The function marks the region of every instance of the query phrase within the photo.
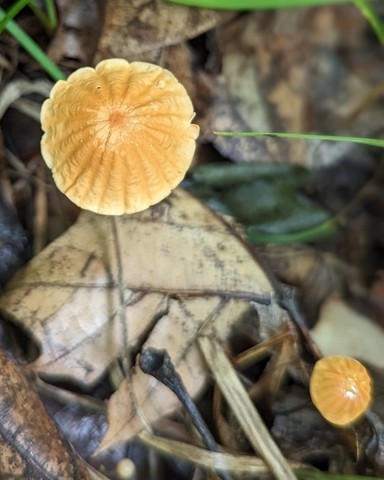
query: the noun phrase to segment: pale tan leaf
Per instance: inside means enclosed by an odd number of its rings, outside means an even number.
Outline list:
[[[352,356],[379,368],[384,368],[383,348],[384,340],[384,332],[383,328],[368,317],[353,309],[344,302],[339,295],[331,295],[324,304],[321,309],[319,319],[312,331],[311,334],[324,355],[339,355]]]
[[[168,351],[191,396],[196,396],[206,381],[206,368],[196,344],[197,337],[206,333],[212,335],[222,342],[228,335],[233,324],[253,309],[248,300],[231,298],[228,291],[228,299],[221,295],[192,298],[185,300],[171,300],[168,314],[162,318],[156,325],[144,347],[163,348]],[[109,429],[99,449],[107,449],[116,443],[130,438],[166,414],[171,412],[178,405],[178,401],[172,392],[162,385],[154,378],[144,374],[138,367],[134,372],[131,379],[123,381],[116,393],[111,397],[108,407]]]
[[[200,334],[210,334],[222,341],[227,337],[233,324],[253,308],[249,301],[269,303],[272,288],[265,274],[234,231],[221,219],[184,191],[179,188],[164,202],[142,213],[116,218],[121,243],[125,307],[127,322],[127,344],[136,348],[144,336],[148,337],[145,346],[167,348],[191,394],[195,395],[206,381],[206,371],[195,343]],[[39,373],[65,376],[90,385],[99,378],[111,362],[121,354],[123,330],[119,318],[117,261],[110,218],[85,212],[76,224],[47,248],[13,279],[0,299],[0,309],[15,321],[19,322],[34,336],[41,346],[41,355],[33,365]],[[142,422],[151,423],[160,416],[172,410],[177,404],[172,394],[166,391],[155,380],[136,370],[129,386],[124,382],[112,398],[110,408],[110,430],[103,446],[128,438],[142,429]],[[135,414],[140,407],[140,418]]]

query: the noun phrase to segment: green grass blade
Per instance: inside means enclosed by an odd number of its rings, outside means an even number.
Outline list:
[[[278,138],[296,139],[317,140],[332,141],[347,142],[379,147],[384,148],[384,140],[372,138],[358,137],[342,136],[338,136],[314,134],[287,133],[277,132],[238,132],[218,131],[214,131],[213,133],[220,136],[224,136],[249,137],[257,137],[266,136]]]
[[[335,218],[327,221],[308,229],[295,232],[279,233],[266,233],[258,231],[251,227],[246,229],[246,233],[248,238],[252,243],[259,244],[273,243],[278,244],[288,244],[305,242],[318,241],[325,238],[329,238],[335,236],[338,232],[338,224]]]
[[[57,18],[57,14],[56,7],[54,1],[55,0],[45,0],[45,4],[47,13],[47,17],[49,22],[49,24],[52,29],[56,28],[58,20]]]
[[[361,11],[361,13],[367,20],[376,34],[380,41],[380,42],[384,44],[384,26],[367,0],[353,0],[353,2],[357,8]]]
[[[325,5],[329,4],[346,3],[350,2],[350,0],[167,0],[169,1],[183,5],[204,8],[240,10],[248,10],[271,9],[305,7]]]
[[[4,18],[1,19],[0,24],[0,33],[3,31],[6,26],[6,24],[16,16],[25,6],[29,4],[30,0],[18,0],[17,2],[13,3],[13,4],[8,10],[5,14]]]
[[[57,24],[57,19],[56,10],[52,0],[46,0],[45,2],[46,8],[46,12],[37,4],[36,0],[30,0],[29,6],[32,10],[35,15],[47,31],[50,34],[55,28]]]
[[[299,480],[374,480],[378,477],[366,476],[355,475],[341,474],[332,474],[314,471],[307,471],[307,472],[299,470],[294,470]]]
[[[368,21],[378,37],[381,43],[384,43],[384,26],[370,4],[368,0],[281,0],[166,0],[170,2],[188,6],[203,8],[238,10],[282,9],[287,8],[309,7],[352,2],[361,12],[361,13]]]
[[[23,31],[13,20],[7,22],[5,28],[19,43],[44,69],[55,81],[66,78],[65,74],[59,69],[30,36]],[[5,11],[0,7],[0,21],[3,21],[6,15]]]

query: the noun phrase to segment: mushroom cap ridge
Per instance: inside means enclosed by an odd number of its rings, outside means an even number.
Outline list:
[[[310,395],[314,404],[324,418],[335,425],[342,426],[348,426],[357,421],[369,407],[372,400],[372,382],[369,374],[366,369],[360,362],[353,358],[339,355],[335,355],[322,358],[315,365],[310,381]]]
[[[191,124],[194,114],[192,103],[185,89],[171,72],[158,66],[142,62],[129,63],[122,59],[109,59],[101,62],[94,68],[83,67],[71,74],[68,79],[58,81],[51,90],[50,98],[43,103],[41,114],[41,122],[44,133],[41,144],[43,158],[52,171],[54,180],[59,189],[79,207],[99,213],[116,215],[141,211],[165,198],[182,180],[192,160],[199,129],[197,125]]]

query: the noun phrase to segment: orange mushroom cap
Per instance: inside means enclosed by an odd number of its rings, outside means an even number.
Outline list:
[[[372,384],[370,376],[366,369],[360,362],[353,358],[335,355],[322,358],[315,365],[310,381],[310,395],[314,404],[324,418],[331,423],[340,426],[349,426],[362,416],[369,406],[372,398]]]
[[[44,133],[41,143],[42,153],[46,163],[52,170],[53,177],[59,189],[81,208],[104,214],[116,215],[141,211],[165,198],[183,179],[192,159],[199,130],[197,125],[191,124],[194,114],[192,103],[185,89],[170,72],[158,66],[141,62],[129,63],[121,58],[101,61],[95,68],[87,67],[81,68],[70,75],[67,80],[59,80],[51,90],[50,98],[43,103],[41,114],[41,122]]]

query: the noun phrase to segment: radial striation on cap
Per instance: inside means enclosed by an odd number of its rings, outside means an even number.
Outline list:
[[[139,212],[164,199],[182,180],[193,158],[199,127],[191,123],[194,116],[193,106],[187,92],[171,72],[158,66],[141,62],[129,63],[121,58],[101,61],[95,68],[87,67],[81,68],[70,75],[67,80],[59,80],[51,90],[50,98],[43,103],[41,114],[41,123],[44,134],[41,143],[42,155],[52,173],[56,185],[67,197],[81,208],[104,214],[116,215]]]
[[[313,403],[325,419],[331,423],[340,426],[348,426],[358,420],[368,408],[372,400],[372,384],[370,376],[364,366],[354,358],[336,355],[322,358],[315,365],[310,381],[310,393]]]

